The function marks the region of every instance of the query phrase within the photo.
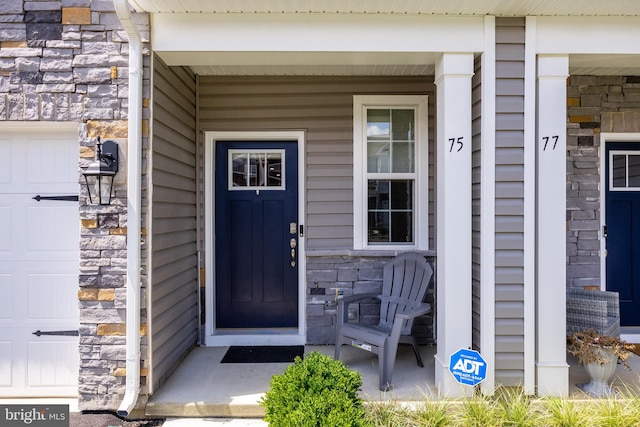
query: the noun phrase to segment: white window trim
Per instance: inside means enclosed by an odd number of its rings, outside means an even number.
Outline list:
[[[428,196],[429,192],[428,149],[428,95],[354,95],[353,102],[353,116],[354,124],[353,128],[354,200],[354,249],[379,250],[429,250],[429,241],[428,237],[429,223],[429,203]],[[367,238],[367,194],[365,190],[367,181],[366,166],[366,108],[414,108],[416,112],[416,172],[415,176],[416,182],[414,206],[414,244],[381,244],[369,245]]]
[[[229,149],[229,158],[227,159],[228,167],[227,187],[229,191],[282,191],[286,190],[285,177],[286,172],[285,170],[286,166],[285,161],[285,150],[275,149],[249,149],[245,150],[235,149]],[[233,167],[231,154],[232,156],[234,154],[279,154],[281,161],[281,184],[276,186],[258,185],[236,186],[233,185]]]
[[[609,190],[611,192],[627,192],[631,191],[635,192],[640,191],[640,187],[637,186],[633,187],[629,187],[628,184],[629,173],[628,168],[628,156],[633,155],[638,157],[638,151],[620,150],[611,150],[609,153],[608,163],[609,169],[609,173],[607,177]],[[613,187],[613,170],[612,168],[614,155],[621,156],[626,156],[626,160],[625,167],[626,165],[625,176],[625,187]]]

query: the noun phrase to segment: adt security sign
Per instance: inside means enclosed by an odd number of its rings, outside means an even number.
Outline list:
[[[483,381],[486,377],[486,362],[477,351],[465,349],[461,349],[451,355],[450,358],[449,370],[458,382],[465,385],[469,385],[473,386]]]

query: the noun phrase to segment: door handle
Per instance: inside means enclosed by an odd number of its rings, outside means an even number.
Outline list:
[[[79,331],[77,330],[54,331],[48,331],[44,332],[39,330],[36,331],[31,334],[38,336],[38,337],[43,335],[58,336],[79,336]]]
[[[31,198],[35,200],[38,202],[42,200],[63,201],[77,201],[79,200],[79,196],[75,195],[53,196],[45,196],[37,195]]]
[[[296,251],[295,249],[297,245],[297,242],[295,238],[291,238],[290,240],[290,244],[291,252],[290,250],[291,256],[291,267],[295,267],[296,263],[296,259],[295,261],[296,255]]]

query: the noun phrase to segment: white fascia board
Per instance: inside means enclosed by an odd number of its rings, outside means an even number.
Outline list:
[[[238,14],[195,14],[152,14],[152,38],[155,52],[376,52],[479,52],[483,50],[484,25],[482,16],[449,17],[413,15],[352,15]]]
[[[538,54],[595,54],[599,53],[614,54],[640,54],[640,17],[558,17],[542,16],[536,18],[536,49]]]

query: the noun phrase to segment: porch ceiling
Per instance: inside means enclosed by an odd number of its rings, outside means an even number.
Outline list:
[[[640,56],[636,55],[616,55],[610,54],[588,55],[577,54],[575,55],[570,55],[570,74],[575,75],[640,75]]]
[[[434,75],[436,55],[432,53],[409,53],[387,52],[383,53],[361,52],[256,52],[249,53],[212,52],[208,54],[199,54],[197,58],[188,59],[193,55],[185,53],[182,62],[190,65],[194,73],[201,75],[259,75],[302,76],[319,75],[323,76],[412,75]]]
[[[401,75],[408,76],[434,75],[436,67],[432,64],[399,64],[387,65],[383,64],[371,65],[353,65],[343,64],[321,65],[221,65],[207,65],[191,66],[192,71],[199,75],[219,75],[252,76],[268,75],[277,76],[381,76],[397,76]]]
[[[516,1],[494,0],[451,0],[445,1],[403,0],[267,0],[129,0],[136,10],[159,13],[295,13],[404,14],[453,15],[538,16],[640,16],[640,10],[637,0],[617,0],[613,1],[593,0],[576,0],[561,2],[554,0],[522,0]]]
[[[254,62],[247,61],[233,60],[233,55],[222,53],[211,53],[211,61],[203,60],[207,55],[185,52],[180,55],[182,65],[189,65],[195,74],[202,75],[237,76],[263,76],[267,75],[278,76],[367,76],[371,75],[406,76],[433,76],[435,72],[435,58],[421,58],[427,61],[418,63],[414,60],[400,61],[389,63],[389,54],[377,61],[372,57],[373,63],[358,64],[345,58],[343,62],[335,62],[337,54],[332,54],[333,60],[322,61],[322,54],[302,54],[295,56],[290,56],[290,60],[283,59],[278,65],[268,64],[255,60],[257,55],[246,55],[247,59],[254,58]],[[640,56],[634,55],[578,55],[570,55],[570,67],[569,71],[571,75],[640,75]],[[315,58],[308,58],[308,62],[302,62],[307,55]],[[274,53],[272,59],[279,55]]]

